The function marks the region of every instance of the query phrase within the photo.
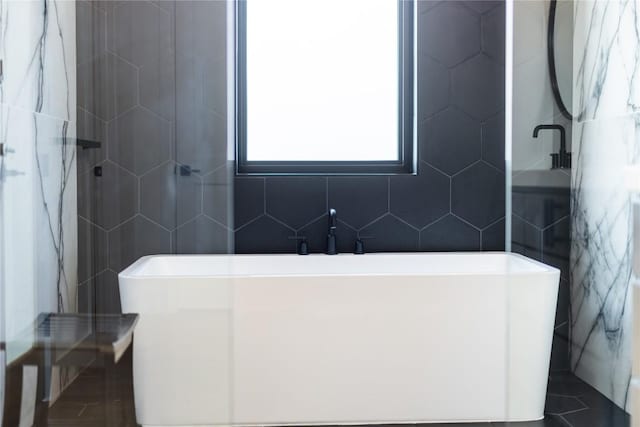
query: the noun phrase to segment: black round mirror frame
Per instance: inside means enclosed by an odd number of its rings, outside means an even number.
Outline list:
[[[556,12],[557,0],[550,0],[548,29],[547,36],[547,49],[549,73],[554,98],[563,116],[569,120],[573,120],[573,116],[568,110],[563,102],[559,87],[556,71],[555,56],[555,44],[554,40]]]

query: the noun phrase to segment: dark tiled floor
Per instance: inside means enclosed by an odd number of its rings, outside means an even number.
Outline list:
[[[56,403],[49,410],[47,426],[66,427],[136,427],[133,398],[132,375],[132,360],[130,349],[115,367],[92,366],[85,370],[63,393]]]
[[[112,372],[105,372],[104,367],[92,367],[84,371],[81,375],[63,394],[49,412],[48,426],[83,427],[136,427],[135,421],[131,369],[131,353],[130,350]],[[499,427],[503,426],[522,427],[629,427],[629,416],[594,389],[570,373],[553,373],[549,381],[545,419],[540,421],[515,423],[432,424],[427,427]]]

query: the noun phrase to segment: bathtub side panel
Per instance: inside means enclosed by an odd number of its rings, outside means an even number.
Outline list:
[[[134,334],[133,355],[134,396],[137,422],[142,425],[193,425],[230,424],[230,374],[231,370],[230,343],[230,316],[231,298],[229,281],[221,279],[181,279],[163,278],[149,279],[120,277],[120,289],[123,312],[139,313],[140,317]]]
[[[273,278],[249,278],[238,281],[235,289],[234,332],[234,424],[277,424],[487,421],[504,419],[506,408],[506,342],[504,277],[488,276],[423,277],[385,277]]]
[[[509,396],[508,409],[509,419],[516,421],[538,419],[543,417],[555,318],[559,280],[559,272],[551,273],[511,276],[509,290],[509,355],[508,390]]]

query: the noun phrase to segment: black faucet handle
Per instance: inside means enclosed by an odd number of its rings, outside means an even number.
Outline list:
[[[572,156],[570,152],[563,152],[559,153],[559,167],[563,169],[571,169],[571,163]]]
[[[291,240],[295,240],[299,241],[299,243],[297,247],[297,251],[298,255],[308,255],[309,253],[308,241],[306,236],[290,236],[287,238]]]
[[[337,227],[337,212],[335,209],[331,208],[328,212],[329,229],[334,231]]]
[[[372,236],[358,236],[355,242],[354,253],[354,254],[358,255],[365,254],[364,244],[364,240],[374,239],[376,237]]]

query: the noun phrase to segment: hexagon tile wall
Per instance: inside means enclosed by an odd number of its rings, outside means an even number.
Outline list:
[[[324,252],[328,207],[336,208],[339,224],[337,232],[340,252],[352,252],[356,235],[373,237],[365,242],[366,251],[407,251],[504,250],[505,175],[504,171],[504,1],[419,1],[418,34],[419,150],[420,162],[418,176],[366,177],[236,177],[235,182],[235,246],[237,252],[295,252],[296,244],[290,236],[307,236],[312,252]]]
[[[78,137],[104,142],[100,150],[80,150],[78,160],[81,305],[99,301],[98,311],[118,311],[117,272],[138,257],[150,253],[226,252],[235,243],[236,252],[294,252],[296,243],[288,237],[306,235],[314,252],[324,251],[327,208],[337,208],[339,250],[351,252],[356,235],[374,237],[366,242],[367,251],[458,250],[502,249],[504,240],[503,89],[503,0],[489,1],[419,2],[419,144],[420,164],[418,176],[362,177],[232,177],[232,166],[226,161],[225,46],[224,2],[181,1],[177,2],[77,2],[78,55]],[[103,175],[96,176],[96,166]]]
[[[78,150],[79,305],[81,310],[95,309],[99,312],[116,312],[120,311],[117,273],[141,256],[156,253],[172,253],[227,252],[232,245],[233,219],[229,213],[231,209],[232,164],[227,161],[226,136],[226,66],[225,35],[226,15],[225,2],[207,1],[152,2],[135,0],[126,2],[78,1],[76,13],[78,40],[77,52],[78,94],[78,138],[101,141],[101,149]]]

